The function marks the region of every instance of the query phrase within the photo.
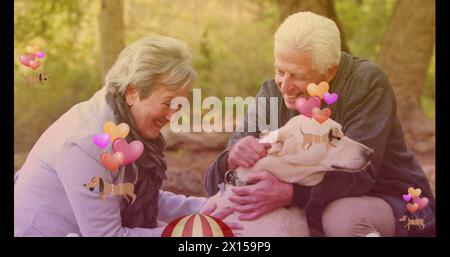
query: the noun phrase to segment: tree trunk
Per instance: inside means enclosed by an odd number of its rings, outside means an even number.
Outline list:
[[[397,109],[405,131],[414,135],[422,136],[434,133],[434,123],[426,117],[421,106],[420,96],[425,85],[426,81],[427,72],[431,59],[435,41],[435,2],[432,0],[398,0],[395,7],[394,13],[384,35],[377,62],[381,65],[388,75],[395,92],[397,101]]]
[[[333,0],[277,0],[278,6],[280,10],[280,16],[281,22],[290,15],[300,11],[310,11],[319,15],[327,17],[333,20],[337,25],[340,31],[341,39],[341,49],[346,52],[351,53],[347,43],[342,25],[337,15],[334,4]]]
[[[101,9],[99,17],[100,35],[101,66],[102,80],[103,80],[106,74],[113,64],[124,47],[124,33],[123,10],[123,0],[101,0]]]

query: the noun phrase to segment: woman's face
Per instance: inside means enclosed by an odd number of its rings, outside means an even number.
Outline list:
[[[173,91],[162,85],[156,84],[146,99],[140,99],[138,90],[132,86],[128,87],[125,94],[127,103],[130,107],[131,113],[135,121],[138,130],[141,136],[148,139],[152,139],[157,138],[162,127],[169,122],[171,117],[179,109],[170,109],[170,104],[173,98],[178,96],[187,97],[188,95],[188,91]]]

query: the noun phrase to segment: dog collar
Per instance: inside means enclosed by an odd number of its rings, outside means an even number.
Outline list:
[[[235,186],[245,186],[248,184],[244,181],[239,179],[237,175],[235,170],[229,170],[225,173],[224,178],[224,182],[227,184]]]

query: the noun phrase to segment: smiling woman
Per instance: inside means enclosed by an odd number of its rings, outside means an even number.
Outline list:
[[[144,137],[151,138],[156,138],[162,126],[168,123],[173,112],[170,108],[170,101],[177,96],[186,96],[190,88],[196,77],[196,73],[189,62],[191,57],[185,45],[175,39],[165,38],[156,38],[150,41],[146,38],[142,38],[122,51],[118,59],[106,76],[106,80],[107,94],[112,95],[115,99],[120,95],[119,100],[125,100],[130,110],[136,121],[137,128]]]
[[[32,149],[25,163],[15,176],[14,212],[15,218],[15,236],[65,236],[71,233],[76,233],[85,236],[160,236],[163,229],[162,225],[180,216],[197,213],[204,202],[204,198],[182,196],[160,190],[163,181],[166,177],[166,163],[163,157],[165,141],[159,130],[165,125],[176,110],[170,109],[170,102],[174,97],[185,96],[196,78],[196,73],[190,63],[190,55],[185,44],[179,40],[167,37],[143,37],[123,50],[105,78],[105,86],[89,100],[75,105],[46,130]],[[103,159],[99,160],[106,153],[92,142],[94,135],[102,135],[106,123],[128,123],[126,141],[121,144],[128,147],[127,141],[142,141],[143,154],[133,162],[120,166],[118,171],[110,172],[103,165]],[[122,152],[115,152],[115,156],[109,156],[115,161],[126,158]],[[104,150],[114,150],[117,139]],[[128,195],[133,198],[131,202],[122,201],[122,197],[127,200]],[[215,213],[224,216],[230,213]]]
[[[174,97],[186,95],[196,77],[196,73],[190,63],[190,55],[184,43],[175,39],[164,37],[156,37],[154,38],[142,38],[123,50],[115,63],[106,76],[106,99],[116,114],[118,121],[130,124],[130,130],[129,141],[136,140],[144,142],[145,151],[142,157],[136,161],[136,165],[127,166],[127,169],[135,172],[126,172],[126,174],[135,174],[139,171],[140,178],[137,182],[135,190],[138,198],[135,204],[129,205],[122,209],[122,225],[129,227],[154,227],[156,223],[158,193],[155,189],[160,188],[165,177],[166,164],[162,156],[165,143],[160,130],[170,119],[174,112],[167,103]]]

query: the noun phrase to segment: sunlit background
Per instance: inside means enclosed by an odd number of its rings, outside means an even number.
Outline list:
[[[254,96],[264,80],[273,76],[273,34],[279,24],[288,14],[301,10],[311,10],[334,19],[343,33],[343,49],[356,56],[364,57],[376,61],[387,71],[396,93],[409,147],[413,150],[424,168],[434,189],[434,167],[435,145],[434,137],[435,101],[435,47],[434,0],[251,0],[244,1],[232,0],[81,0],[73,1],[53,0],[15,0],[15,33],[14,38],[15,54],[14,65],[15,69],[14,88],[15,171],[20,168],[31,148],[42,133],[62,114],[75,104],[88,99],[103,85],[102,78],[121,50],[130,43],[144,36],[160,34],[178,38],[186,42],[192,52],[194,65],[199,75],[198,80],[194,87],[202,89],[202,96]],[[225,146],[229,134],[200,134],[191,133],[184,135],[169,134],[166,156],[169,164],[169,178],[164,187],[179,193],[204,195],[202,176],[205,169]],[[19,63],[19,57],[27,53],[27,46],[38,45],[45,54],[42,66],[35,72]],[[24,77],[44,73],[48,74],[48,79],[42,83],[27,83]]]

